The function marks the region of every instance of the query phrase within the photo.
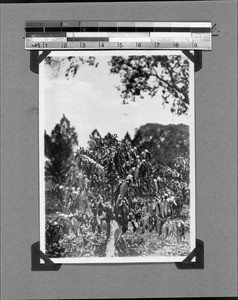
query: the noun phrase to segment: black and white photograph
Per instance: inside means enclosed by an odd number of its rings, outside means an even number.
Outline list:
[[[179,262],[184,260],[195,247],[195,131],[194,108],[194,63],[181,51],[146,50],[120,51],[53,51],[39,65],[39,152],[40,174],[40,249],[55,263],[108,263]]]

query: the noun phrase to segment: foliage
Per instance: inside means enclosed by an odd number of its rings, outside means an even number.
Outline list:
[[[183,227],[187,217],[183,220],[182,212],[189,196],[189,159],[184,157],[177,157],[170,166],[151,164],[152,158],[150,151],[129,144],[128,138],[119,141],[116,135],[109,133],[103,138],[98,131],[94,130],[90,136],[88,149],[80,148],[70,157],[70,162],[63,185],[58,185],[55,194],[59,203],[58,214],[50,217],[51,222],[55,223],[55,229],[47,232],[56,245],[49,241],[48,251],[53,256],[52,246],[55,251],[55,255],[60,255],[64,257],[95,256],[104,256],[108,242],[111,238],[111,221],[116,220],[120,228],[121,246],[127,249],[120,249],[120,239],[118,245],[118,255],[128,255],[135,256],[153,254],[162,247],[160,236],[165,240],[171,224],[170,220],[180,219],[179,225],[174,220],[173,226],[178,230],[179,226]]]
[[[132,256],[139,256],[143,254],[144,250],[144,241],[143,234],[137,232],[135,233],[131,232],[133,231],[128,231],[126,234],[126,240],[128,247],[129,251],[129,255]]]
[[[122,141],[128,145],[129,146],[133,145],[132,144],[132,139],[128,131],[127,131]]]
[[[81,224],[80,228],[81,230],[79,234],[71,222],[68,222],[65,226],[69,229],[69,233],[61,234],[64,230],[59,215],[55,214],[56,215],[51,215],[47,221],[46,232],[46,236],[49,236],[49,224],[52,224],[52,220],[54,220],[54,227],[56,231],[61,227],[58,242],[52,241],[52,237],[57,235],[51,235],[51,241],[46,240],[47,254],[50,257],[106,257],[107,238],[105,229],[100,233],[93,233],[90,224]],[[127,255],[132,256],[146,256],[150,255],[169,256],[167,255],[178,256],[182,255],[187,256],[189,253],[189,210],[187,205],[185,204],[182,215],[186,219],[185,224],[186,231],[180,242],[178,243],[176,232],[171,230],[167,236],[162,235],[160,236],[154,231],[151,232],[147,231],[143,232],[140,230],[133,232],[131,224],[130,229],[123,235],[127,244],[128,251]],[[65,217],[72,220],[72,216],[65,215]],[[173,222],[177,222],[179,220],[174,219]]]
[[[101,257],[105,256],[106,244],[107,240],[106,239],[106,234],[102,235],[103,234],[94,233],[90,231],[87,232],[77,237],[73,235],[71,236],[66,236],[60,243],[62,248],[66,250],[64,252],[62,256],[63,257],[90,257],[94,256]]]
[[[165,165],[172,166],[173,161],[178,157],[187,157],[189,153],[189,130],[188,126],[183,124],[173,125],[164,125],[153,123],[149,123],[144,125],[137,129],[134,137],[131,143],[133,146],[137,146],[140,151],[147,149],[149,150],[152,156],[151,163],[158,168],[161,164]]]
[[[147,93],[152,97],[156,96],[157,92],[161,89],[163,101],[163,104],[169,104],[169,100],[172,99],[171,106],[171,112],[174,112],[179,115],[186,113],[188,109],[189,101],[188,89],[189,83],[189,65],[188,60],[184,59],[181,56],[178,55],[174,56],[128,56],[130,57],[113,56],[110,62],[111,69],[111,73],[116,74],[120,74],[121,82],[122,87],[118,85],[118,89],[121,93],[124,103],[126,103],[130,100],[135,101],[137,95],[143,98],[143,93]]]
[[[51,257],[61,257],[63,252],[66,250],[60,245],[59,241],[62,236],[62,231],[58,223],[57,222],[53,224],[50,220],[47,220],[46,225],[45,237],[46,239],[46,254]]]
[[[90,56],[87,58],[78,56],[76,57],[70,56],[66,58],[58,57],[56,58],[49,56],[45,58],[45,63],[48,67],[49,65],[53,71],[53,77],[57,77],[59,73],[62,69],[64,73],[66,78],[68,79],[72,76],[75,76],[82,65],[86,64],[89,66],[93,66],[97,67],[98,63],[96,62],[96,58],[92,56]]]
[[[68,169],[69,165],[69,159],[73,152],[73,147],[78,144],[77,138],[77,134],[74,127],[71,127],[70,122],[63,114],[63,116],[58,124],[57,123],[49,136],[45,131],[44,135],[45,141],[45,156],[50,160],[46,165],[46,175],[51,176],[54,183],[63,183],[65,179],[65,175]]]
[[[97,233],[93,233],[89,224],[81,224],[79,234],[72,221],[72,217],[63,227],[62,223],[61,218],[56,215],[53,225],[49,218],[46,225],[46,252],[49,257],[79,257],[96,256],[100,257],[105,256],[106,244],[107,240],[104,232],[101,234]],[[67,232],[63,233],[65,229]],[[67,216],[64,217],[67,218]]]

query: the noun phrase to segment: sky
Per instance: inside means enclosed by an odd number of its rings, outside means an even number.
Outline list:
[[[188,116],[177,116],[171,113],[169,107],[163,107],[160,92],[153,98],[147,96],[143,99],[138,98],[136,102],[130,102],[126,105],[122,104],[122,99],[119,91],[114,87],[120,84],[120,76],[117,74],[110,74],[110,67],[108,64],[110,57],[108,53],[97,57],[98,67],[90,67],[86,64],[80,67],[75,77],[71,77],[67,80],[65,76],[65,69],[67,65],[62,66],[59,72],[55,73],[54,69],[48,65],[41,63],[40,74],[41,78],[40,85],[40,90],[43,96],[43,100],[44,124],[45,129],[49,135],[57,123],[58,123],[64,114],[70,120],[71,126],[74,126],[78,135],[79,146],[87,147],[89,136],[94,129],[98,130],[101,136],[105,136],[108,132],[116,133],[121,140],[128,131],[133,139],[135,130],[146,123],[173,124],[183,123],[189,125],[192,119]],[[62,52],[68,55],[72,55],[66,52]],[[78,55],[79,51],[73,54]]]

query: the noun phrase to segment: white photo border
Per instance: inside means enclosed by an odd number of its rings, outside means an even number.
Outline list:
[[[196,246],[196,225],[195,208],[196,204],[195,175],[195,99],[194,95],[195,91],[194,87],[194,64],[189,58],[189,94],[190,104],[191,122],[189,126],[189,133],[190,151],[189,155],[190,159],[190,246],[191,252]],[[45,178],[44,143],[44,75],[44,59],[39,65],[39,196],[40,202],[39,206],[40,216],[40,249],[44,254],[46,250],[45,237],[45,216]],[[54,258],[50,257],[51,261],[55,263],[66,264],[101,264],[136,263],[155,263],[182,262],[187,256],[158,256],[154,257],[146,256],[134,256],[132,257],[116,257],[110,258],[104,257]],[[187,58],[187,56],[180,50],[115,50],[105,51],[91,50],[89,51],[53,51],[47,56],[57,57],[80,56],[108,56],[153,55],[180,55]],[[42,259],[40,263],[45,263]]]

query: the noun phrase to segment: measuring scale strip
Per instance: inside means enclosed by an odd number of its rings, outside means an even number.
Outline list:
[[[87,49],[194,49],[202,49],[207,50],[210,46],[210,42],[199,42],[201,41],[193,42],[185,42],[181,41],[177,42],[173,41],[157,42],[125,42],[127,43],[119,42],[85,42],[80,42],[36,42],[38,43],[30,42],[26,42],[25,47],[27,50],[36,49],[40,50],[49,49],[80,49],[78,50]]]

